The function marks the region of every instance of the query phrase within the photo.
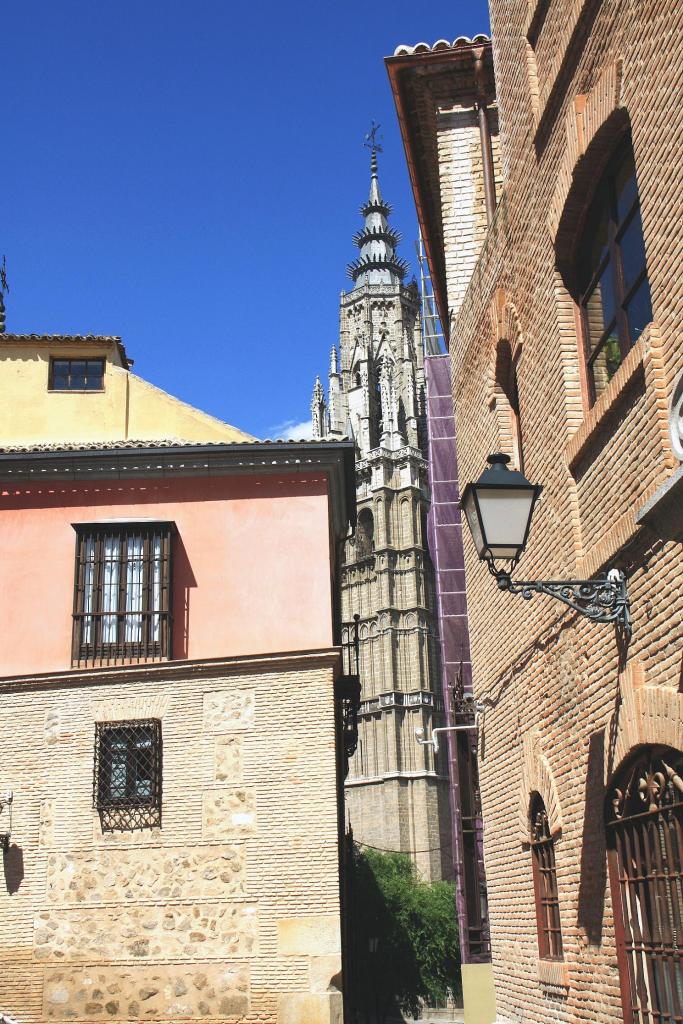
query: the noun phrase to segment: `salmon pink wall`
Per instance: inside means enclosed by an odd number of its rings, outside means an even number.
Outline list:
[[[244,476],[138,481],[101,481],[88,486],[67,483],[0,493],[0,675],[64,670],[70,668],[75,536],[72,523],[112,519],[155,518],[174,521],[179,532],[173,543],[174,657],[196,659],[304,650],[332,645],[330,538],[326,477],[322,476],[286,475],[261,477]]]

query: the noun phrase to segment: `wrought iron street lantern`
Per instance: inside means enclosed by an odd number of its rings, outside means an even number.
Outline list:
[[[520,594],[528,601],[535,592],[555,597],[574,610],[595,621],[617,623],[630,636],[630,617],[626,581],[622,571],[612,569],[603,577],[590,580],[549,580],[517,581],[512,579],[511,574],[527,544],[534,508],[542,489],[540,485],[531,484],[521,473],[508,468],[509,456],[499,453],[488,456],[489,466],[476,482],[467,484],[462,496],[461,507],[465,514],[479,558],[485,562],[501,590]],[[497,560],[507,563],[505,569],[498,566]]]

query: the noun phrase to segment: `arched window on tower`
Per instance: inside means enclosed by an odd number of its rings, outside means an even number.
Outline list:
[[[625,1024],[639,1024],[646,1021],[680,1021],[683,1004],[683,958],[681,954],[681,933],[683,929],[683,752],[664,746],[639,747],[618,769],[608,790],[606,812],[608,859],[624,1019]]]
[[[374,553],[374,520],[372,512],[369,508],[363,508],[359,513],[356,529],[355,540],[355,554],[357,561],[369,557]]]
[[[408,440],[407,433],[407,423],[404,403],[402,398],[400,398],[398,404],[398,413],[397,417],[398,421],[398,429],[400,433],[405,440]]]
[[[539,953],[540,959],[563,960],[563,952],[555,855],[555,842],[550,830],[545,804],[539,793],[533,793],[530,805],[530,838]]]

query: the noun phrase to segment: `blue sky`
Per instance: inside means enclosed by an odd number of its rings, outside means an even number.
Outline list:
[[[171,393],[260,437],[290,432],[307,419],[314,375],[327,369],[329,348],[337,341],[339,291],[350,286],[344,270],[356,252],[350,239],[361,223],[357,212],[369,185],[368,155],[361,142],[372,118],[382,123],[381,184],[404,238],[400,251],[414,266],[415,217],[399,132],[383,60],[397,45],[488,32],[486,0],[419,3],[396,0],[234,4],[224,0],[124,0],[116,5],[97,0],[20,0],[3,10],[2,140],[4,160],[0,184],[0,255],[7,254],[7,330],[12,332],[120,334],[139,374]]]

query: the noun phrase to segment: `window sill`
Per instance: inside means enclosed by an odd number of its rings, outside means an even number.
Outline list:
[[[618,416],[623,403],[630,395],[633,386],[644,376],[644,358],[650,331],[649,325],[643,332],[617,371],[607,387],[587,414],[583,422],[573,434],[565,448],[565,455],[568,466],[572,472],[598,435],[604,436],[604,432],[612,420]]]
[[[645,525],[664,540],[676,540],[683,539],[683,523],[680,512],[683,505],[683,465],[679,465],[673,473],[655,492],[652,496],[638,511],[635,518],[638,525]]]
[[[569,981],[567,965],[564,960],[560,960],[538,959],[538,978],[540,983],[545,987],[563,990],[562,995],[569,986]]]

